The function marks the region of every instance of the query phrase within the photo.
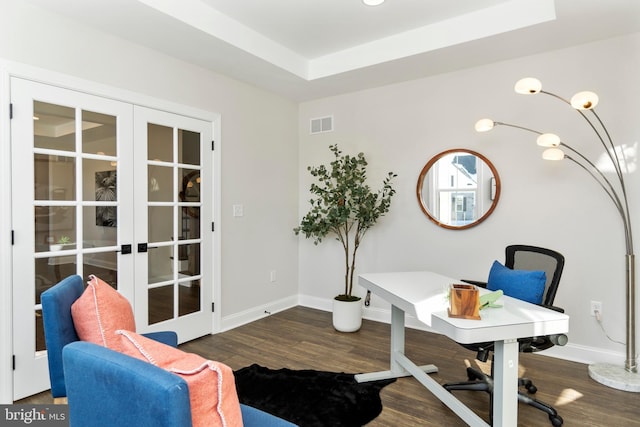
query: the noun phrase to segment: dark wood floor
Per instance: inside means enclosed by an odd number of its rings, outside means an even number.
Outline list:
[[[388,370],[390,325],[365,320],[360,332],[348,334],[337,332],[331,327],[331,313],[300,307],[296,307],[224,333],[201,338],[182,345],[183,350],[221,361],[236,369],[255,363],[272,368],[313,369],[355,373]],[[640,426],[640,395],[616,390],[600,385],[589,378],[586,365],[533,354],[522,354],[520,360],[520,371],[534,380],[538,388],[537,398],[553,405],[564,419],[566,427],[577,426],[583,427]],[[401,427],[424,426],[452,427],[466,425],[413,378],[403,378],[384,388],[381,395],[384,408],[382,414],[368,425],[373,427],[386,426]],[[418,365],[432,363],[438,366],[439,372],[431,376],[441,383],[465,380],[465,363],[477,364],[473,354],[445,337],[421,331],[406,329],[406,355]],[[457,392],[457,397],[483,417],[488,419],[488,395],[478,392]],[[546,415],[532,408],[519,405],[519,426],[551,426]],[[47,392],[22,401],[42,403],[52,400]]]

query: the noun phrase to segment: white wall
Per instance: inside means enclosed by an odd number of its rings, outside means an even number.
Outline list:
[[[222,220],[223,304],[221,308],[225,316],[262,304],[295,294],[297,289],[296,252],[297,240],[288,233],[296,220],[297,186],[297,155],[296,104],[273,94],[177,60],[154,51],[96,31],[34,7],[11,1],[11,6],[1,15],[0,57],[181,104],[220,114],[222,127]],[[232,218],[232,204],[244,204],[244,218]],[[269,271],[277,269],[277,283],[269,286]]]
[[[318,247],[291,232],[307,208],[309,178],[305,167],[330,160],[328,145],[337,142],[346,152],[364,151],[370,161],[372,182],[375,187],[389,169],[399,173],[391,212],[367,236],[362,247],[358,271],[430,269],[455,277],[484,278],[493,259],[502,259],[505,244],[522,242],[557,248],[567,257],[567,265],[557,300],[570,313],[572,351],[584,345],[587,355],[622,358],[623,347],[608,341],[588,312],[589,300],[603,301],[605,327],[611,336],[624,340],[624,252],[621,225],[606,196],[576,166],[543,163],[531,135],[504,128],[480,135],[473,132],[473,122],[486,116],[543,130],[554,130],[576,146],[588,141],[585,151],[600,153],[592,137],[577,115],[549,97],[524,97],[513,94],[513,83],[522,76],[538,76],[549,90],[568,96],[584,88],[597,91],[602,98],[598,110],[618,144],[634,144],[640,139],[639,114],[640,36],[628,37],[371,90],[296,105],[286,99],[99,32],[20,2],[2,0],[0,19],[0,58],[220,114],[222,126],[222,196],[217,230],[222,234],[222,301],[217,304],[228,327],[292,302],[298,292],[313,305],[325,307],[342,284],[341,254],[335,241],[328,240]],[[471,148],[487,156],[496,165],[503,182],[502,200],[493,215],[478,227],[459,232],[437,228],[421,213],[414,194],[418,173],[431,156],[453,147]],[[10,245],[2,239],[0,253],[3,268],[0,292],[6,302],[10,296]],[[312,136],[308,135],[309,118],[334,114],[336,132]],[[640,229],[640,185],[635,171],[628,181],[636,229]],[[0,172],[0,196],[4,205],[8,199],[8,171]],[[7,379],[7,353],[2,351],[1,381]],[[388,307],[376,296],[370,316]],[[244,204],[244,217],[232,217],[232,205]],[[10,328],[3,313],[1,329],[3,345]],[[269,283],[269,271],[276,270],[276,283]],[[8,94],[8,86],[2,81],[0,96]],[[7,218],[6,206],[0,212],[3,224]],[[6,141],[9,134],[5,127],[0,135]],[[3,100],[0,113],[8,112]]]
[[[486,279],[492,260],[504,260],[504,247],[515,242],[555,248],[566,256],[566,265],[556,301],[570,316],[570,346],[562,349],[564,357],[586,360],[624,360],[624,346],[609,342],[588,310],[591,299],[603,302],[603,323],[609,335],[620,341],[625,341],[625,274],[623,229],[617,212],[603,191],[583,170],[568,162],[543,162],[533,134],[503,127],[483,135],[473,132],[475,120],[486,117],[560,135],[568,144],[597,157],[603,151],[586,122],[568,106],[546,95],[522,96],[513,91],[514,83],[522,77],[539,77],[544,89],[569,98],[579,90],[592,90],[600,95],[599,113],[617,144],[632,145],[639,143],[640,91],[640,35],[626,37],[369,90],[308,102],[300,105],[300,185],[299,218],[306,212],[310,179],[305,167],[330,161],[329,145],[337,142],[343,151],[354,154],[362,150],[370,162],[372,187],[377,188],[387,170],[397,172],[396,193],[390,213],[367,235],[360,249],[358,272],[394,271],[430,269],[452,277]],[[495,212],[483,223],[466,231],[453,231],[437,227],[420,211],[415,194],[418,175],[425,163],[438,152],[453,148],[468,148],[482,153],[494,163],[502,180],[502,194]],[[341,255],[337,242],[329,239],[319,247],[301,237],[299,271],[301,299],[305,304],[328,308],[328,300],[338,293],[342,282]],[[627,176],[634,225],[640,234],[640,186],[637,169]],[[334,115],[335,132],[309,135],[309,118]],[[389,306],[374,296],[369,316],[375,317]]]
[[[248,318],[297,302],[297,240],[291,231],[297,220],[298,175],[297,130],[297,104],[273,94],[174,59],[151,50],[99,32],[22,2],[2,0],[2,12],[0,16],[0,62],[25,64],[91,82],[122,90],[207,111],[221,114],[222,137],[217,146],[221,155],[221,218],[217,219],[216,231],[222,234],[221,258],[222,262],[222,300],[215,303],[222,314],[223,328],[242,322]],[[2,384],[10,383],[10,310],[5,309],[11,296],[10,241],[3,237],[0,248],[3,268],[0,285],[4,303],[1,324],[3,350],[0,377]],[[8,150],[3,149],[0,194],[2,198],[3,235],[7,234],[9,189]],[[2,105],[0,112],[8,114],[8,82],[2,80]],[[244,218],[232,218],[232,204],[244,204]],[[8,133],[5,126],[0,134],[4,148],[8,146]],[[269,283],[270,270],[277,270],[276,283]],[[9,397],[4,387],[0,392],[0,400],[6,403]],[[47,82],[48,74],[44,71],[39,78]]]

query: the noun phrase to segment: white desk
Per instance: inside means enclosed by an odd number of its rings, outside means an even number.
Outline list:
[[[481,311],[481,320],[449,318],[446,309],[449,303],[445,298],[445,290],[449,285],[461,281],[430,272],[399,272],[387,273],[363,274],[359,276],[359,284],[392,304],[390,364],[390,371],[357,375],[356,379],[361,382],[412,375],[470,426],[488,426],[486,422],[467,407],[427,374],[437,372],[435,365],[417,366],[404,355],[404,340],[405,314],[413,315],[420,321],[457,342],[466,344],[491,341],[495,341],[494,358],[494,374],[493,425],[497,427],[517,427],[518,338],[551,334],[568,333],[569,316],[522,301],[505,296],[501,298],[502,308],[489,308]]]

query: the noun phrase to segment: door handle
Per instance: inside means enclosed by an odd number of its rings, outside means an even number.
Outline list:
[[[148,246],[148,243],[139,243],[138,246],[138,253],[145,253],[152,249],[156,249],[159,247],[157,246]]]
[[[121,249],[119,251],[115,251],[124,254],[131,254],[132,252],[132,245],[130,244],[123,244],[125,245],[121,245]]]

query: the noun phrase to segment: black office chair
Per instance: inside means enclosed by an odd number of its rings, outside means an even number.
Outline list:
[[[505,251],[506,257],[505,266],[513,270],[541,270],[546,272],[546,280],[542,303],[544,307],[561,312],[565,310],[552,305],[555,297],[564,265],[564,256],[553,250],[527,245],[512,245],[507,247]],[[467,368],[468,381],[456,383],[445,384],[444,388],[449,391],[460,390],[485,391],[490,394],[490,420],[493,424],[493,363],[491,369],[491,376],[471,367]],[[556,345],[566,345],[567,339],[565,334],[559,335],[533,337],[519,339],[519,351],[527,353],[542,351]],[[554,427],[561,427],[564,421],[554,408],[547,404],[537,400],[519,390],[518,395],[518,401],[530,405],[547,413],[551,422]],[[494,342],[466,344],[461,345],[477,353],[476,359],[486,363],[489,353],[493,351]],[[518,385],[525,388],[530,395],[536,393],[537,389],[529,378],[519,378]],[[488,283],[469,280],[462,281],[482,287],[486,287]]]

